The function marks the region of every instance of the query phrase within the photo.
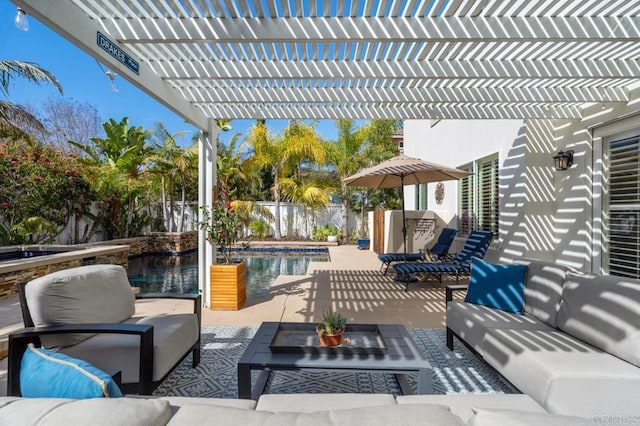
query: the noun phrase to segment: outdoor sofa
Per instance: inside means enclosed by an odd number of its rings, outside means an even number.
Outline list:
[[[640,423],[640,291],[640,280],[613,276],[599,276],[579,273],[562,266],[536,260],[523,260],[516,262],[527,265],[524,293],[524,314],[520,315],[454,298],[455,291],[466,289],[466,285],[448,286],[446,292],[447,306],[446,311],[447,345],[453,350],[454,335],[473,350],[521,392],[531,397],[549,412],[586,417],[604,421],[602,416],[609,416],[622,424]]]
[[[66,426],[71,424],[99,426],[124,425],[133,426],[166,425],[176,426],[189,425],[263,425],[276,426],[303,425],[307,426],[360,424],[369,426],[412,425],[456,426],[463,425],[485,426],[506,425],[514,426],[523,425],[593,425],[592,420],[573,416],[551,415],[526,395],[427,395],[394,397],[386,394],[284,394],[280,395],[262,395],[258,401],[231,399],[176,397],[148,398],[127,397],[121,398],[98,398],[78,400],[66,399],[0,397],[0,424],[54,426]]]

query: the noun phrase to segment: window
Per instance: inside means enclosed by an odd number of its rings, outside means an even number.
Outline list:
[[[459,231],[461,235],[466,236],[473,230],[485,230],[492,231],[497,239],[498,234],[499,208],[499,166],[497,154],[463,166],[458,168],[473,173],[459,181]]]
[[[629,138],[608,141],[605,145],[605,194],[604,229],[606,245],[605,268],[609,274],[640,279],[640,135]]]
[[[415,210],[428,210],[427,184],[420,184],[415,186]]]

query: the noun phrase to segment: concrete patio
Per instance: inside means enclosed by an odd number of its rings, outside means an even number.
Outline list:
[[[380,263],[376,254],[370,251],[360,251],[354,246],[329,246],[330,262],[311,262],[305,275],[281,275],[275,281],[268,296],[261,298],[248,299],[247,303],[240,311],[215,311],[204,308],[202,316],[202,325],[223,325],[234,326],[257,325],[264,321],[317,322],[325,309],[332,308],[347,316],[351,323],[398,323],[410,328],[439,328],[445,325],[445,308],[444,285],[434,281],[412,284],[405,293],[403,284],[394,282],[391,271],[386,277],[379,272]],[[12,331],[23,327],[18,299],[0,300],[0,344],[6,345],[6,336]],[[153,300],[143,300],[136,304],[138,315],[165,312],[185,312],[189,310],[189,303],[177,301]],[[6,394],[6,358],[0,361],[0,395]]]

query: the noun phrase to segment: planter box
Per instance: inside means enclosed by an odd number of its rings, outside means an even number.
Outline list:
[[[363,250],[368,250],[370,246],[370,239],[366,239],[364,238],[362,239],[358,239],[357,241],[358,249]]]
[[[246,303],[246,265],[244,261],[239,263],[225,264],[215,264],[210,266],[211,284],[211,292],[210,305],[211,309],[228,310],[238,310]]]

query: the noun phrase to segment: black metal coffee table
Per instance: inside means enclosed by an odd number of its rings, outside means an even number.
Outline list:
[[[238,397],[245,399],[257,399],[262,393],[271,370],[303,370],[307,369],[326,370],[355,370],[374,371],[394,374],[404,395],[413,393],[404,373],[417,373],[417,394],[427,394],[432,392],[432,367],[426,358],[416,346],[404,325],[392,325],[382,324],[363,327],[376,327],[384,343],[384,353],[366,353],[348,350],[342,351],[338,348],[333,352],[322,349],[293,351],[286,347],[284,351],[272,350],[271,346],[277,333],[281,331],[281,325],[289,327],[304,326],[315,326],[303,323],[263,322],[238,363]],[[261,370],[261,374],[252,390],[251,370]],[[349,334],[349,324],[345,336]]]

